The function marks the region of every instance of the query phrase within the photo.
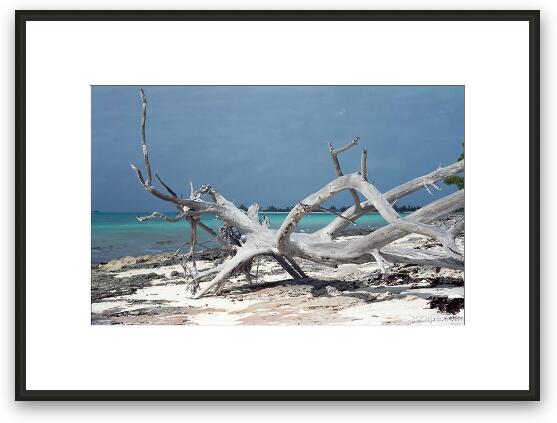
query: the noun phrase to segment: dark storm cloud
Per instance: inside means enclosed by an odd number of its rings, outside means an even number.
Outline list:
[[[360,146],[342,155],[341,162],[345,173],[358,170],[360,147],[368,148],[368,174],[381,190],[386,190],[417,176],[454,162],[460,153],[464,134],[464,87],[359,86],[337,87],[166,87],[144,87],[148,101],[147,137],[152,165],[168,184],[180,192],[189,193],[189,179],[196,185],[211,184],[228,198],[236,203],[285,206],[294,204],[330,181],[334,175],[326,142],[339,146],[357,136],[361,138]],[[92,206],[94,210],[125,211],[172,210],[171,206],[149,196],[139,184],[129,164],[143,165],[139,139],[140,104],[139,87],[121,87],[92,87]],[[432,200],[428,193],[420,192],[401,200],[398,204],[422,204]],[[345,194],[330,202],[338,206],[349,205],[352,197]],[[445,194],[455,188],[442,185]]]

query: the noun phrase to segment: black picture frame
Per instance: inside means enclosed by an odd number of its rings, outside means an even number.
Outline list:
[[[16,233],[15,246],[15,400],[165,400],[248,400],[252,401],[285,400],[293,401],[402,400],[539,400],[540,395],[540,151],[540,12],[535,10],[427,11],[193,11],[79,11],[21,10],[15,12],[15,159],[16,168],[15,191],[15,229]],[[237,20],[260,21],[451,21],[529,21],[529,282],[529,390],[262,390],[28,390],[26,384],[26,162],[26,22],[31,21],[218,21]]]

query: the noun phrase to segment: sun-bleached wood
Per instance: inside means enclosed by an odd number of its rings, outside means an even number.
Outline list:
[[[192,297],[198,298],[213,291],[217,296],[222,293],[227,280],[234,275],[243,274],[251,282],[251,268],[255,258],[266,256],[273,258],[293,279],[303,279],[308,277],[295,259],[300,258],[331,266],[349,263],[363,263],[377,261],[384,273],[395,263],[407,263],[461,269],[464,265],[463,251],[457,245],[455,239],[464,229],[464,220],[459,221],[447,230],[430,223],[464,207],[464,190],[457,191],[427,205],[403,218],[392,208],[396,200],[420,189],[438,188],[435,182],[464,170],[464,160],[411,180],[383,194],[367,178],[367,150],[362,150],[360,172],[344,174],[338,160],[338,155],[356,145],[361,140],[357,136],[352,142],[338,149],[329,144],[329,149],[337,177],[318,191],[301,200],[292,209],[278,229],[271,229],[267,218],[259,221],[259,205],[253,203],[246,213],[237,207],[214,188],[205,184],[195,191],[192,182],[190,198],[180,198],[155,172],[155,177],[166,192],[159,191],[152,183],[152,173],[146,138],[146,123],[147,101],[142,89],[140,95],[142,103],[140,130],[146,178],[138,167],[131,165],[144,189],[155,197],[175,205],[179,215],[171,217],[158,212],[137,218],[142,221],[158,218],[171,222],[186,220],[191,225],[190,250],[185,256],[183,267],[188,289]],[[318,210],[325,210],[321,204],[344,191],[349,191],[354,199],[354,205],[342,213],[334,213],[337,217],[322,229],[311,234],[296,232],[296,227],[305,214]],[[195,258],[198,226],[228,248],[231,256],[222,263],[209,270],[197,272]],[[373,211],[379,212],[389,224],[369,234],[346,240],[338,240],[334,237],[348,225],[353,224],[360,216]],[[444,250],[420,250],[397,247],[391,243],[411,233],[420,234],[439,241]],[[203,215],[215,215],[225,223],[219,235],[200,220]],[[361,203],[359,195],[366,200]],[[191,259],[191,267],[186,263]]]

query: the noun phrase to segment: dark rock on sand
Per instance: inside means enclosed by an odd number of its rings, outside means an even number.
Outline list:
[[[429,305],[431,309],[437,308],[443,313],[453,314],[457,314],[460,310],[464,308],[464,298],[459,298],[437,297],[430,297],[430,301]]]
[[[139,256],[141,257],[132,257],[128,256],[112,260],[107,263],[102,263],[93,267],[93,270],[98,270],[110,272],[124,270],[155,268],[179,264],[183,261],[184,254],[178,253],[162,253],[162,254]],[[196,260],[209,260],[211,261],[224,258],[231,254],[231,250],[221,249],[208,249],[196,253]]]
[[[143,287],[150,285],[152,280],[161,278],[161,275],[154,273],[135,275],[130,277],[116,278],[113,274],[103,272],[93,271],[91,278],[91,301],[95,302],[105,298],[113,297],[132,294]]]

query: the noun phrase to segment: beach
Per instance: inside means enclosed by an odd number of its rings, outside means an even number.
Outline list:
[[[219,297],[211,295],[197,299],[189,298],[180,263],[183,254],[168,252],[136,257],[125,257],[94,265],[91,270],[91,323],[95,325],[128,325],[149,324],[172,325],[464,325],[464,271],[412,265],[394,265],[385,276],[377,263],[339,265],[333,268],[300,259],[299,263],[309,278],[295,281],[275,262],[268,258],[260,258],[253,266],[251,284],[244,275],[232,277]],[[421,235],[412,234],[398,240],[394,244],[410,248],[442,249],[439,244]],[[209,248],[200,253],[197,263],[199,271],[209,269],[224,258],[224,250]],[[358,235],[349,232],[337,239],[347,239]],[[464,237],[457,239],[458,246],[463,247]]]

